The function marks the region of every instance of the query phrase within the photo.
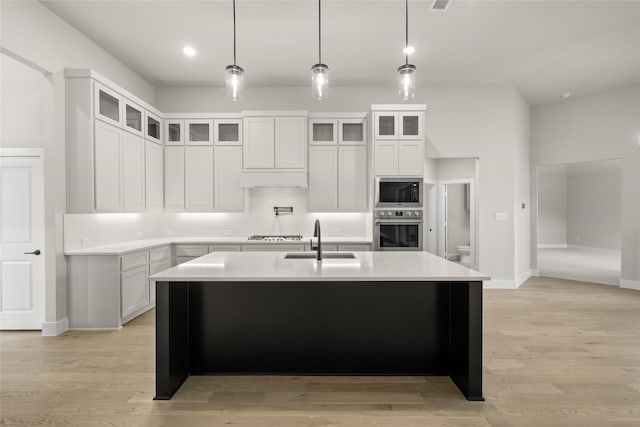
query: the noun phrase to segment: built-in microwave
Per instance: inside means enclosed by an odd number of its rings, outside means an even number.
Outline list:
[[[399,177],[377,177],[375,185],[375,208],[395,208],[399,207],[410,208],[419,208],[423,207],[423,179],[420,177],[413,178]]]

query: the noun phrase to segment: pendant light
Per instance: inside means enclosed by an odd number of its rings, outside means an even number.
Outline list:
[[[399,93],[403,101],[409,100],[415,97],[415,76],[416,66],[408,63],[409,50],[408,41],[408,0],[405,0],[405,64],[401,65],[398,70],[400,76]]]
[[[322,63],[321,56],[321,0],[318,0],[318,49],[319,59],[317,64],[313,65],[311,69],[312,73],[312,97],[316,100],[322,100],[328,97],[329,71],[329,67],[325,64]]]
[[[243,81],[244,69],[236,64],[236,2],[233,0],[233,65],[228,65],[226,68],[226,94],[229,99],[233,101],[241,101],[243,97]]]

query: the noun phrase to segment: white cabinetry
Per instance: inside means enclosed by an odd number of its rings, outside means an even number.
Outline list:
[[[146,141],[145,154],[145,179],[146,207],[148,211],[162,211],[164,199],[163,192],[163,183],[164,179],[163,166],[163,147],[151,141]]]
[[[94,86],[94,109],[93,109],[95,118],[111,124],[117,127],[121,127],[123,119],[122,104],[123,100],[120,94],[113,90],[95,81]],[[86,84],[92,84],[89,80]]]
[[[309,145],[325,145],[336,144],[338,140],[338,119],[309,119]]]
[[[121,273],[121,285],[122,289],[121,298],[121,307],[122,311],[121,316],[125,318],[148,305],[150,301],[149,294],[149,287],[147,281],[147,266],[143,266]]]
[[[374,118],[375,140],[388,139],[392,140],[403,139],[423,139],[423,124],[424,112],[420,111],[403,111],[401,112],[374,112]]]
[[[243,169],[271,169],[302,170],[306,168],[306,116],[288,117],[284,116],[276,117],[247,117],[243,119],[244,134],[243,139]]]
[[[368,211],[367,201],[368,189],[367,183],[368,181],[367,166],[367,151],[366,146],[340,146],[338,149],[338,207],[340,211]]]
[[[182,146],[167,146],[165,150],[165,209],[168,211],[183,211],[185,206],[185,148]]]
[[[95,140],[94,144],[95,156],[94,172],[95,188],[95,210],[99,212],[119,211],[123,208],[122,187],[122,169],[121,165],[122,153],[122,131],[118,128],[100,121],[95,121]]]
[[[242,145],[243,138],[242,135],[242,119],[216,119],[214,122],[214,145]]]
[[[169,120],[165,120],[165,145],[170,146],[183,146],[185,141],[184,134],[185,125],[184,120],[178,120],[173,119]]]
[[[201,211],[213,211],[214,205],[214,176],[213,167],[214,169],[213,147],[200,146],[202,147],[186,147],[185,160],[185,210],[194,212]]]
[[[242,158],[242,146],[216,146],[214,151],[214,190],[215,208],[219,211],[242,211],[244,207],[244,190],[241,184]]]
[[[338,151],[336,146],[309,146],[309,189],[308,194],[310,211],[336,211],[338,208]]]
[[[186,145],[213,145],[213,120],[185,120],[186,132]]]
[[[424,106],[410,106],[408,111],[375,111],[373,115],[374,121],[374,172],[376,176],[423,176],[424,140]],[[371,106],[374,110],[385,106]],[[395,106],[399,109],[404,106]]]
[[[145,211],[145,140],[139,136],[126,132],[123,134],[122,149],[122,169],[123,191],[123,207],[126,212]]]
[[[280,169],[302,169],[306,168],[306,118],[302,117],[275,117],[275,168]]]
[[[269,117],[250,117],[243,120],[244,133],[243,150],[243,169],[266,169],[273,168],[275,163],[275,149],[274,145],[275,137],[274,131],[275,127],[274,119]]]

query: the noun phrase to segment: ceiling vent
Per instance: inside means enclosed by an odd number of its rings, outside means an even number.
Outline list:
[[[451,0],[434,0],[432,6],[431,5],[431,10],[438,11],[446,11],[448,8],[451,2]]]

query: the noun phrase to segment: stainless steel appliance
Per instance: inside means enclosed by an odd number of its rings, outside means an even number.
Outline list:
[[[286,241],[299,241],[302,239],[302,235],[253,235],[249,237],[248,236],[248,240],[259,241],[271,241],[275,242]]]
[[[419,208],[423,207],[423,177],[377,177],[375,185],[375,208]]]
[[[423,248],[423,211],[420,209],[402,209],[398,210],[382,209],[374,210],[374,250],[379,251],[421,251]]]

